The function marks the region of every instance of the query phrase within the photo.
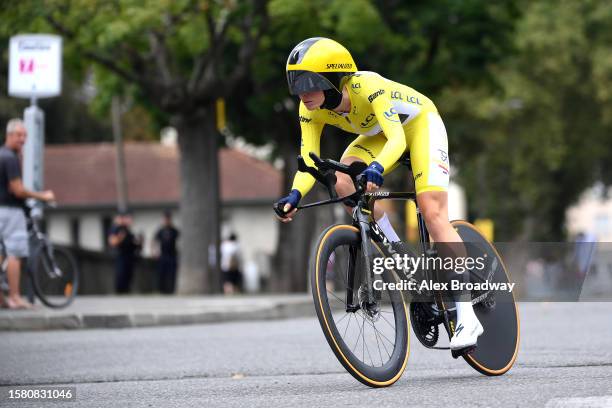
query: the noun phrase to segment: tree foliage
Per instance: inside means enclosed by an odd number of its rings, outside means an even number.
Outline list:
[[[467,155],[461,164],[459,176],[468,188],[474,215],[494,217],[502,237],[517,237],[546,240],[563,239],[565,210],[576,201],[582,191],[597,181],[610,182],[609,165],[611,157],[609,112],[612,106],[609,94],[602,85],[611,79],[612,71],[609,58],[612,14],[606,1],[569,2],[543,1],[527,4],[516,31],[515,52],[494,70],[494,75],[501,87],[501,92],[487,94],[477,89],[468,89],[458,94],[447,92],[442,100],[455,114],[475,121],[467,130],[479,142],[477,155]]]
[[[288,51],[299,41],[310,36],[329,36],[349,46],[360,69],[373,70],[425,93],[435,101],[445,121],[449,137],[451,159],[457,172],[455,177],[467,190],[471,218],[490,217],[496,220],[497,238],[564,239],[565,210],[576,201],[582,191],[597,181],[611,183],[610,146],[612,59],[610,55],[612,11],[605,1],[564,2],[550,1],[531,2],[515,1],[490,2],[471,0],[462,2],[450,1],[420,2],[409,6],[399,1],[351,2],[328,2],[325,7],[316,2],[270,2],[271,30],[256,58],[260,61],[251,78],[255,92],[247,99],[248,113],[266,126],[281,114],[296,116],[295,105],[287,96],[283,69]],[[279,129],[288,138],[296,128]]]

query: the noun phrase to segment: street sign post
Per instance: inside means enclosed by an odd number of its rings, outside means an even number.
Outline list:
[[[9,49],[9,95],[20,98],[30,98],[31,104],[24,112],[24,122],[28,135],[24,148],[23,177],[24,186],[28,189],[36,191],[42,191],[44,184],[44,153],[44,113],[37,105],[37,99],[61,95],[62,61],[62,40],[60,36],[41,34],[26,34],[11,37]]]
[[[57,96],[61,94],[62,50],[62,41],[60,36],[41,34],[25,34],[11,37],[9,49],[9,95],[21,98],[41,98]]]

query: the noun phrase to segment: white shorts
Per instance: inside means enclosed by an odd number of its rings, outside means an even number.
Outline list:
[[[22,209],[17,207],[0,206],[0,241],[2,241],[7,256],[11,256],[23,258],[29,255],[28,233],[25,215]]]

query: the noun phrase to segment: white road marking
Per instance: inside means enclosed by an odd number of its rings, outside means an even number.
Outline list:
[[[546,403],[545,408],[612,408],[612,396],[606,396],[581,397],[567,398],[554,398],[550,400]]]

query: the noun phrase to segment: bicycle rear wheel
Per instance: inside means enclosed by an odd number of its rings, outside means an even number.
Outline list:
[[[362,383],[372,387],[383,387],[391,385],[399,379],[405,368],[408,359],[409,341],[408,312],[401,290],[378,290],[376,305],[367,304],[366,294],[365,273],[369,273],[361,249],[361,239],[358,229],[349,225],[334,225],[324,231],[315,249],[311,272],[312,293],[318,318],[324,334],[333,352],[347,371]],[[395,283],[399,280],[393,271],[386,270],[381,276],[384,283]],[[384,252],[372,242],[375,255],[383,256]],[[347,293],[353,291],[352,301],[347,307]]]
[[[466,362],[476,370],[483,374],[490,376],[502,375],[508,371],[515,362],[518,352],[520,337],[520,324],[518,310],[513,293],[497,291],[493,293],[486,293],[472,292],[472,300],[475,312],[484,329],[484,333],[478,339],[476,350],[470,354],[462,355]],[[490,282],[509,283],[509,275],[501,257],[493,245],[472,225],[464,221],[457,220],[451,223],[465,243],[470,257],[483,256],[487,259],[487,268],[482,272],[471,271],[470,281],[477,282],[483,282],[487,280]]]
[[[77,265],[71,253],[64,248],[48,247],[44,244],[37,247],[31,259],[31,268],[33,284],[36,294],[45,305],[54,308],[60,308],[68,306],[73,300],[78,290],[78,282],[79,284]]]

